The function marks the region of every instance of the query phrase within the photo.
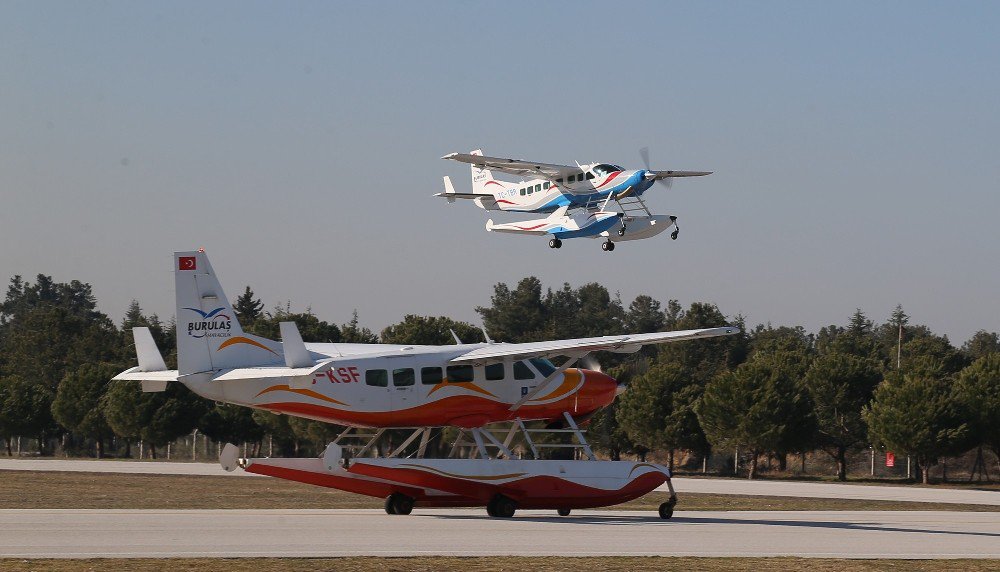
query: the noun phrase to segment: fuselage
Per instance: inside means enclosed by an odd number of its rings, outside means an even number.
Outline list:
[[[557,369],[545,359],[510,360],[472,365],[448,366],[449,360],[486,344],[442,346],[407,346],[352,344],[306,344],[317,359],[333,359],[328,368],[316,373],[308,383],[290,383],[288,378],[241,379],[232,381],[191,378],[183,380],[192,390],[206,398],[337,424],[368,427],[408,427],[452,425],[462,427],[478,427],[488,423],[520,419],[558,419],[566,411],[575,417],[586,416],[611,403],[620,389],[615,379],[597,371],[569,368],[559,374],[544,388],[514,411],[510,409]]]
[[[533,179],[514,183],[492,180],[486,182],[484,189],[494,194],[494,199],[500,210],[516,212],[551,212],[563,206],[578,207],[596,206],[610,196],[617,197],[640,195],[652,186],[653,181],[647,178],[645,170],[625,170],[615,165],[599,164],[589,168],[583,167],[580,173],[556,179],[554,182],[548,179]]]

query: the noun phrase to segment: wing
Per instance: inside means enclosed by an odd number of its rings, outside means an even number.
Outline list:
[[[478,348],[450,360],[449,364],[469,364],[478,365],[507,358],[516,360],[537,357],[553,357],[563,355],[580,355],[591,352],[606,351],[621,353],[633,353],[645,345],[737,334],[741,330],[734,326],[716,328],[597,337],[512,344],[500,343]]]
[[[647,178],[655,180],[680,177],[685,177],[704,176],[712,174],[712,172],[696,171],[687,171],[667,170],[665,171],[647,171]]]
[[[474,193],[455,193],[443,192],[441,193],[436,193],[432,196],[447,198],[448,199],[476,199],[481,198],[494,200],[494,195],[490,194]]]
[[[533,162],[516,159],[492,157],[462,153],[452,153],[441,158],[467,163],[481,167],[521,176],[533,175],[546,177],[554,179],[582,172],[580,166],[573,166]]]

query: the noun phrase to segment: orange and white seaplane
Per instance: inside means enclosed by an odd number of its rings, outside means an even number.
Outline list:
[[[436,346],[372,344],[304,343],[294,322],[280,323],[280,343],[244,332],[203,250],[174,254],[178,370],[168,370],[147,328],[133,329],[138,364],[113,379],[140,381],[144,391],[164,391],[168,383],[179,382],[208,399],[346,426],[319,458],[240,458],[236,445],[226,445],[220,457],[222,466],[386,499],[386,512],[406,515],[416,506],[486,506],[489,516],[511,517],[518,508],[553,509],[566,516],[571,509],[612,505],[635,499],[666,483],[672,495],[660,508],[661,518],[671,517],[676,500],[667,468],[653,463],[597,460],[579,425],[625,390],[616,380],[598,370],[572,367],[599,351],[631,353],[644,345],[735,334],[740,330],[732,327],[522,343],[482,343]],[[446,427],[459,429],[452,453],[445,458],[425,457],[433,431]],[[413,432],[391,449],[378,446],[386,430],[409,429]],[[543,459],[545,448],[572,447],[570,459]],[[540,432],[561,433],[567,443],[538,438]],[[548,358],[565,358],[557,368]],[[454,458],[461,451],[470,451],[465,458]]]

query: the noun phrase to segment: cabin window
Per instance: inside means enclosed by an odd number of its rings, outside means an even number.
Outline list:
[[[575,174],[568,177],[567,176],[567,181],[568,183],[572,183],[576,181],[576,176]]]
[[[535,379],[535,375],[527,365],[523,361],[519,361],[514,363],[514,376],[515,380],[531,380]]]
[[[534,191],[536,192],[540,192],[542,190],[541,188],[541,184],[536,184],[534,187]]]
[[[543,358],[532,358],[528,360],[539,372],[543,377],[547,377],[553,373],[557,368],[547,359]]]
[[[442,383],[443,379],[443,371],[441,367],[423,367],[421,370],[421,380],[423,385],[433,385]]]
[[[562,184],[564,180],[563,178],[557,178],[556,181],[557,184]]]
[[[412,386],[415,382],[414,368],[400,368],[393,370],[393,382],[394,386],[399,387]]]
[[[550,183],[548,182],[544,182],[543,185],[543,189],[547,189],[546,190],[550,188]]]
[[[530,185],[528,188],[527,186],[527,194],[529,194],[529,195],[533,193],[533,189]]]
[[[503,380],[505,376],[504,369],[504,365],[501,363],[487,365],[485,368],[485,376],[486,380],[493,381]]]
[[[370,370],[366,370],[365,375],[365,381],[367,385],[378,387],[388,387],[388,379],[387,370],[383,369],[372,369]]]
[[[473,366],[469,365],[459,365],[455,366],[447,366],[447,377],[450,382],[472,382],[474,379],[474,373]]]
[[[587,180],[591,180],[594,179],[594,174],[590,172],[587,172],[586,174],[586,178]]]

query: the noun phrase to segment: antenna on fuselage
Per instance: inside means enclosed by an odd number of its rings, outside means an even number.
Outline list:
[[[450,332],[457,345],[462,345],[463,343],[453,329],[449,329]]]
[[[487,343],[489,344],[493,344],[495,343],[489,336],[486,330],[484,325],[481,325],[481,330]]]

